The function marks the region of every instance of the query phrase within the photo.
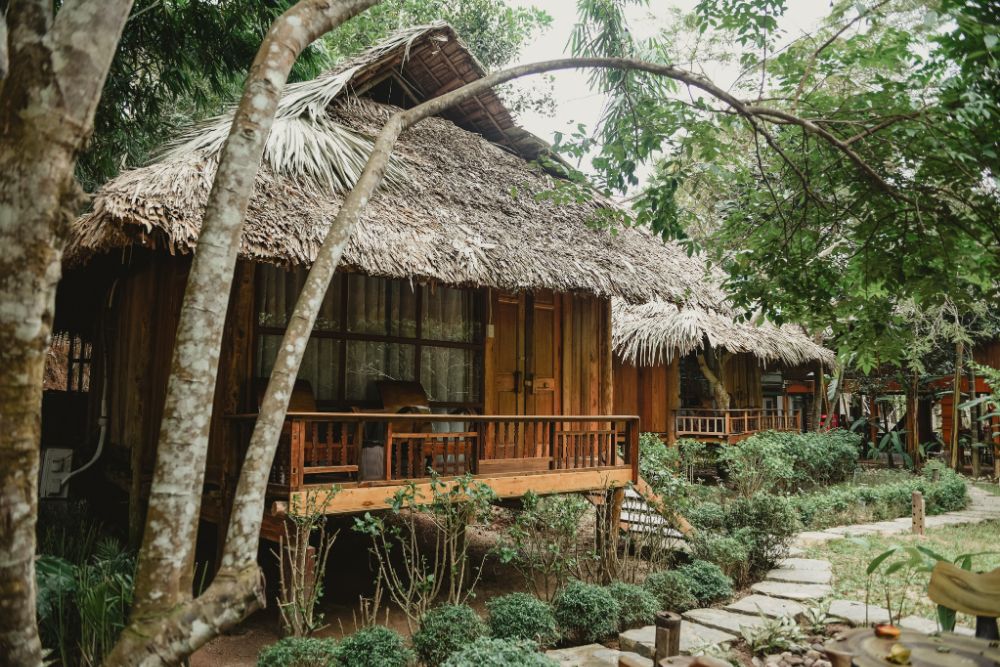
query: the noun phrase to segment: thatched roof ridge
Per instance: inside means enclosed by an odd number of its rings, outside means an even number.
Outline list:
[[[778,326],[766,320],[758,323],[736,321],[731,313],[693,306],[681,306],[661,301],[653,301],[639,305],[613,300],[613,329],[612,342],[615,352],[628,362],[640,365],[653,365],[671,360],[675,354],[683,356],[703,348],[706,340],[711,346],[735,353],[750,353],[762,361],[775,361],[789,366],[818,361],[831,368],[835,363],[835,353],[811,340],[800,327],[789,324]]]
[[[508,122],[510,117],[492,92],[457,111],[452,120],[436,117],[422,122],[400,137],[390,178],[373,198],[344,255],[344,267],[375,275],[513,290],[546,288],[643,302],[656,299],[711,308],[725,299],[715,280],[705,280],[705,264],[674,244],[665,244],[648,232],[635,229],[611,231],[590,225],[606,202],[558,203],[534,195],[552,188],[554,178],[524,160],[540,143]],[[445,90],[482,75],[482,70],[448,27],[438,24],[405,32],[314,81],[287,87],[248,211],[241,251],[242,257],[283,265],[310,264],[364,159],[373,137],[396,107],[350,94],[385,85],[386,76],[421,98],[417,83],[424,74]],[[166,150],[157,162],[119,175],[98,190],[92,211],[77,221],[68,253],[69,261],[81,262],[94,253],[134,245],[185,253],[193,251],[228,121],[222,117],[193,130]]]

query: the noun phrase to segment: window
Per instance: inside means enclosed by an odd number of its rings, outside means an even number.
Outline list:
[[[415,380],[421,382],[435,407],[481,408],[483,347],[482,318],[484,296],[482,291],[429,285],[414,286],[407,281],[352,274],[337,274],[328,290],[303,359],[298,377],[309,381],[318,404],[330,408],[379,405],[376,380]],[[287,271],[261,264],[256,271],[256,336],[255,375],[266,378],[272,370],[279,344],[307,272],[301,269]]]

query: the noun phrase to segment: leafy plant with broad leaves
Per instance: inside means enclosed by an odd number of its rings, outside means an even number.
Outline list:
[[[890,615],[890,622],[898,622],[903,617],[909,591],[918,573],[930,573],[938,562],[951,562],[964,570],[971,571],[974,557],[995,555],[999,552],[984,552],[961,554],[951,560],[935,551],[921,545],[911,546],[898,545],[882,552],[869,562],[866,571],[868,578],[866,585],[866,606],[870,600],[875,577],[880,576],[887,609]],[[938,622],[942,630],[948,632],[954,631],[956,620],[956,611],[938,604],[937,609]],[[904,578],[901,583],[897,580],[890,582],[889,577],[898,573]],[[893,594],[897,597],[895,611],[892,604]]]
[[[769,618],[761,614],[761,624],[741,627],[740,633],[753,655],[760,655],[778,652],[795,651],[801,648],[806,639],[799,624],[791,617]]]

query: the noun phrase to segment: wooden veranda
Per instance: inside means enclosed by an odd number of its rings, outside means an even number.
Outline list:
[[[709,409],[683,409],[674,411],[673,417],[676,435],[680,438],[690,438],[703,441],[724,444],[734,444],[756,433],[766,431],[802,431],[802,416],[800,412],[787,412],[765,409],[731,409],[727,410]]]

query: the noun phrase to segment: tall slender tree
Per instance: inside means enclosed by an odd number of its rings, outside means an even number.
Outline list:
[[[0,665],[41,665],[42,653],[35,618],[34,560],[40,415],[44,361],[52,324],[56,284],[60,276],[61,254],[68,227],[82,203],[81,191],[73,176],[76,159],[93,130],[94,113],[121,32],[132,4],[131,0],[109,0],[103,3],[67,0],[56,13],[50,0],[16,0],[0,14],[0,370],[0,538]]]

